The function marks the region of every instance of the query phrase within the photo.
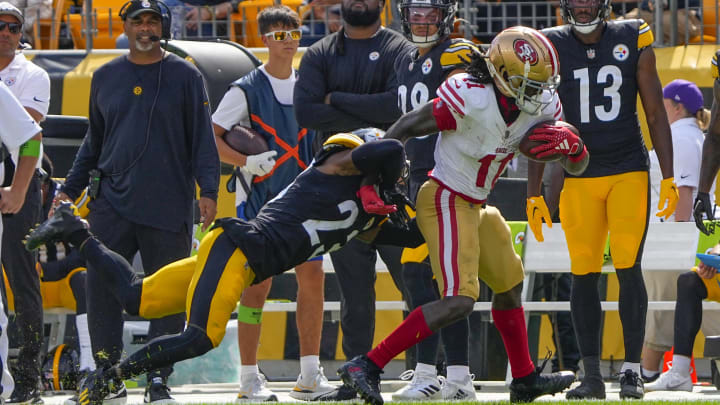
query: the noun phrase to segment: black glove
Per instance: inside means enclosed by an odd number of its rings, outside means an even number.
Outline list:
[[[708,192],[698,192],[693,207],[693,215],[697,228],[706,235],[710,235],[712,231],[707,229],[703,220],[703,214],[705,214],[708,220],[713,221],[715,217],[714,214],[715,209],[710,200]],[[710,227],[714,230],[714,226]]]
[[[383,193],[383,200],[388,204],[392,204],[397,206],[397,210],[389,215],[390,221],[395,225],[407,230],[409,229],[408,223],[409,223],[411,219],[405,207],[408,206],[415,211],[415,207],[411,200],[397,186],[392,189],[384,190]]]

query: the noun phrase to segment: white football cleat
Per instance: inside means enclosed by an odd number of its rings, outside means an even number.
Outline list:
[[[441,391],[443,386],[435,373],[429,373],[417,372],[413,370],[407,370],[400,375],[401,380],[411,380],[406,386],[392,394],[393,401],[413,401],[436,400],[442,399]]]

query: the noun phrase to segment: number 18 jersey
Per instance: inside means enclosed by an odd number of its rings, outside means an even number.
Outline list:
[[[462,73],[450,77],[440,87],[437,92],[439,97],[434,104],[434,113],[436,117],[443,115],[448,118],[442,123],[455,122],[455,130],[444,129],[439,119],[438,124],[441,131],[435,150],[435,167],[429,175],[442,185],[460,195],[468,201],[481,203],[485,201],[492,188],[507,164],[513,157],[522,138],[534,125],[544,121],[561,119],[563,111],[557,94],[546,91],[542,95],[547,104],[538,115],[531,115],[521,111],[516,120],[509,125],[504,120],[499,108],[493,84],[479,84],[470,74]]]

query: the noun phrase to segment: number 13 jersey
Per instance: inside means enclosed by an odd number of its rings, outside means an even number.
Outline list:
[[[653,42],[653,34],[648,24],[641,20],[618,21],[612,20],[606,22],[606,27],[599,42],[591,45],[584,44],[575,37],[569,24],[541,31],[553,42],[560,58],[561,83],[558,90],[565,112],[565,120],[577,128],[591,156],[588,168],[578,177],[598,177],[648,169],[648,158],[637,115],[637,65],[641,51]]]

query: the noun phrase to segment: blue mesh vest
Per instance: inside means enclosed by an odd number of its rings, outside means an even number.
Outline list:
[[[300,127],[296,121],[293,105],[281,104],[275,96],[270,82],[267,76],[257,68],[232,84],[241,88],[245,92],[248,108],[248,113],[252,128],[264,136],[271,150],[277,151],[276,164],[273,171],[264,176],[257,176],[253,178],[250,194],[244,207],[238,207],[238,217],[246,219],[254,218],[264,204],[290,184],[310,163],[313,156],[312,151],[313,131]]]

